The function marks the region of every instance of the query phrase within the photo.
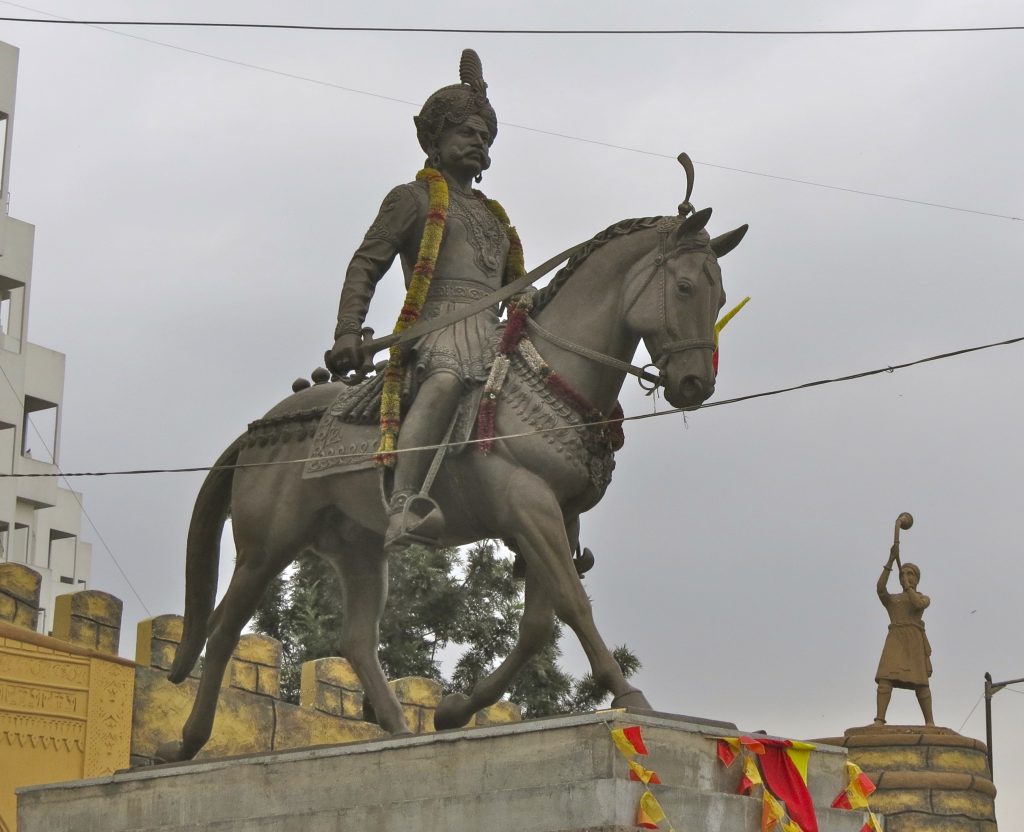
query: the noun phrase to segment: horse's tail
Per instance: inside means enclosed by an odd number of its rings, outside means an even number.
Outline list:
[[[219,571],[220,542],[224,524],[229,514],[234,469],[245,435],[237,439],[223,452],[207,475],[197,497],[188,531],[186,553],[186,592],[183,634],[168,677],[172,683],[180,683],[190,674],[206,642],[209,620],[214,608]]]

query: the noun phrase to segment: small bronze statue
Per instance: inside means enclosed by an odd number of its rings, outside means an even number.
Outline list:
[[[915,690],[926,725],[934,726],[929,678],[932,673],[931,650],[923,621],[923,613],[930,603],[930,598],[917,591],[921,573],[919,567],[911,563],[902,564],[899,555],[899,530],[911,528],[914,518],[908,513],[901,513],[896,521],[895,538],[888,560],[877,581],[877,593],[890,618],[890,624],[875,678],[877,685],[877,713],[873,723],[877,726],[884,725],[893,687]],[[886,588],[894,561],[898,566],[900,584],[904,591],[891,595]]]

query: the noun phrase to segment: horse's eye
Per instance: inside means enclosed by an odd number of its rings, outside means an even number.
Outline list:
[[[681,280],[677,281],[676,287],[679,294],[683,296],[688,297],[692,295],[694,290],[693,283],[685,278]]]

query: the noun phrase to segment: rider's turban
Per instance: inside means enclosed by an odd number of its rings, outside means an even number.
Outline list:
[[[414,117],[419,144],[428,155],[446,127],[460,125],[473,115],[479,115],[489,127],[491,144],[497,134],[497,120],[495,112],[486,96],[487,85],[483,78],[482,65],[479,57],[473,49],[464,49],[460,61],[460,84],[447,86],[433,93],[424,104],[419,115]]]

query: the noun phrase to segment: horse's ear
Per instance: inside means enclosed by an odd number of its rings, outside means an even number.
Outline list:
[[[747,223],[735,229],[711,240],[710,245],[717,258],[723,257],[737,247],[744,237],[749,227]]]
[[[709,207],[697,212],[683,221],[677,229],[677,236],[682,237],[692,233],[697,233],[705,227],[712,213],[712,208]]]

